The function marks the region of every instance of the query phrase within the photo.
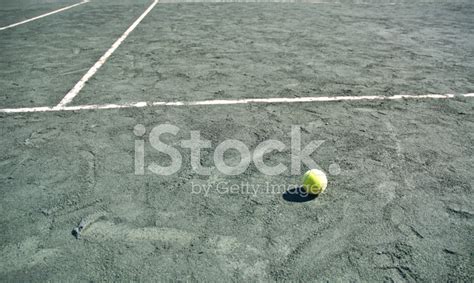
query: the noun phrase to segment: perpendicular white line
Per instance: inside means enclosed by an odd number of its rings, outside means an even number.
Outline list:
[[[45,14],[40,15],[26,20],[16,23],[8,25],[9,26],[0,27],[0,31],[15,27],[29,22],[43,18],[60,12],[70,9],[75,7],[89,2],[89,0],[83,0],[82,2],[78,3],[49,12]]]
[[[62,108],[73,100],[79,93],[85,85],[88,80],[95,75],[108,59],[116,50],[129,35],[140,23],[154,7],[158,4],[159,0],[154,0],[153,2],[128,29],[124,32],[120,38],[116,40],[110,48],[106,52],[88,71],[64,97],[55,108]]]
[[[133,103],[115,104],[92,105],[87,105],[71,106],[67,106],[62,109],[69,111],[88,110],[96,110],[111,109],[132,108],[142,108],[148,106],[148,102],[137,102]],[[55,110],[58,108],[54,108]]]
[[[50,112],[54,110],[54,108],[52,107],[32,107],[30,108],[20,108],[4,109],[0,109],[0,113],[22,113],[41,112]]]
[[[20,113],[43,112],[73,111],[88,110],[122,109],[127,108],[140,108],[154,106],[200,106],[250,104],[264,104],[287,103],[316,102],[358,101],[387,100],[419,99],[448,99],[458,97],[474,97],[474,93],[468,93],[466,94],[438,94],[416,95],[373,96],[338,96],[330,97],[326,96],[320,97],[307,97],[285,98],[257,98],[226,100],[213,100],[191,101],[159,102],[138,102],[119,104],[100,104],[57,107],[40,107],[22,108],[0,109],[0,113]]]
[[[44,112],[50,112],[69,111],[92,110],[116,109],[127,108],[141,108],[145,107],[150,104],[146,102],[134,102],[132,103],[117,104],[87,105],[70,106],[62,107],[40,107],[22,108],[0,109],[0,113],[23,113]]]

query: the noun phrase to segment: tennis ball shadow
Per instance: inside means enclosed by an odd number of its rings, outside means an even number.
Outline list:
[[[311,201],[317,198],[319,196],[317,195],[313,195],[306,192],[303,187],[296,187],[298,188],[294,188],[290,189],[283,193],[282,198],[287,201],[290,202],[294,202],[298,203]]]

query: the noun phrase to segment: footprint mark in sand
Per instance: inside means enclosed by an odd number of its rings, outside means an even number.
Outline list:
[[[84,178],[87,185],[87,190],[92,190],[95,188],[96,182],[96,158],[95,154],[91,151],[82,150],[80,153],[81,162],[80,169],[79,173],[81,178]]]

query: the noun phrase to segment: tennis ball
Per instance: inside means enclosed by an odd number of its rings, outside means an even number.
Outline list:
[[[308,171],[303,175],[303,189],[310,194],[317,195],[321,193],[326,189],[327,185],[327,178],[324,172],[320,170],[316,169],[312,169]]]

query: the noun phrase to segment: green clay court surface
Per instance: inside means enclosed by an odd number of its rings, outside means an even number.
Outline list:
[[[269,3],[157,3],[64,106],[59,103],[140,16],[152,5],[153,1],[92,1],[5,30],[1,28],[81,2],[77,1],[28,1],[19,3],[9,0],[0,9],[0,142],[0,281],[324,281],[473,281],[474,108],[474,5],[471,1],[390,2]],[[288,173],[266,177],[252,165],[241,175],[227,176],[214,169],[210,176],[201,176],[191,169],[189,150],[179,148],[181,140],[189,139],[191,131],[200,131],[202,137],[212,142],[212,149],[202,152],[202,165],[213,166],[213,148],[228,138],[240,140],[251,149],[267,139],[281,140],[289,148],[265,156],[267,164],[289,164],[291,126],[300,124],[303,145],[315,140],[325,140],[312,157],[329,176],[328,191],[313,200],[300,202],[285,198],[285,188],[298,185],[301,176]],[[170,176],[158,176],[146,169],[144,176],[135,174],[135,142],[145,140],[145,163],[166,163],[168,159],[150,146],[147,139],[152,128],[165,122],[181,128],[176,136],[166,136],[167,143],[179,149],[183,157],[183,169]],[[84,218],[88,223],[78,240],[70,231]],[[249,191],[222,192],[222,188],[250,185]],[[133,130],[138,123],[147,129],[146,135],[138,138]],[[329,168],[336,163],[341,172],[329,174]],[[208,187],[209,191],[196,193],[195,186]],[[277,191],[267,192],[268,184],[279,187]],[[238,156],[228,155],[230,162],[238,162]]]

